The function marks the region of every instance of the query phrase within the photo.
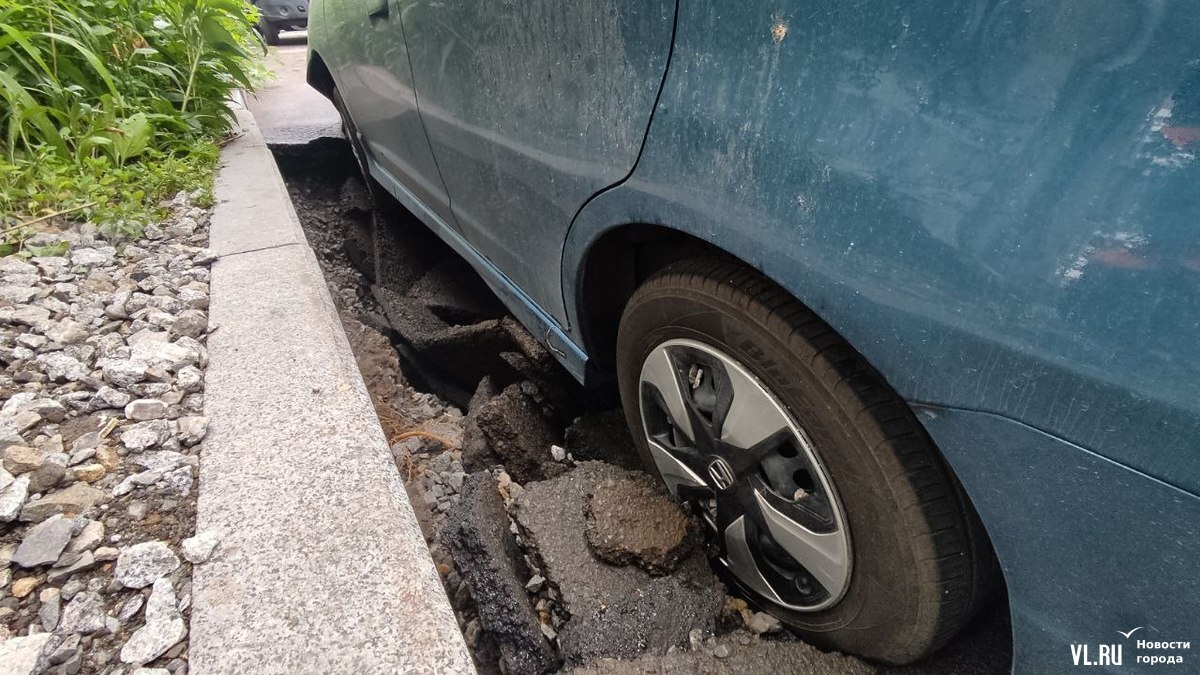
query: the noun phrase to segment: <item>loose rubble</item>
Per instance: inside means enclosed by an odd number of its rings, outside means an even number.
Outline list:
[[[518,673],[547,672],[559,666],[559,660],[544,633],[538,615],[529,602],[529,592],[540,590],[540,585],[525,580],[543,578],[532,574],[508,525],[509,520],[495,478],[485,471],[468,477],[461,492],[462,500],[450,512],[441,533],[443,541],[473,592],[480,625],[497,642],[506,671]]]
[[[141,665],[157,658],[182,640],[186,632],[186,625],[177,607],[177,602],[171,580],[166,578],[159,578],[153,582],[153,587],[145,608],[145,624],[134,633],[120,651],[120,660],[126,664]]]
[[[565,660],[576,666],[604,657],[632,658],[643,652],[662,653],[685,641],[692,630],[713,633],[727,594],[701,554],[684,559],[676,554],[677,569],[673,575],[656,577],[633,565],[600,563],[592,556],[597,552],[586,534],[589,506],[596,491],[629,484],[639,487],[650,481],[644,474],[625,471],[607,463],[588,461],[559,478],[526,484],[513,499],[512,511],[526,550],[538,563],[539,571],[551,581],[556,592],[546,595],[555,615],[571,617],[554,628],[560,632],[558,643]],[[656,560],[655,551],[690,551],[691,524],[675,504],[664,498],[644,515],[653,523],[678,518],[683,526],[661,532],[658,539],[642,541],[638,549],[633,532],[622,537],[628,543],[629,563],[636,559]],[[593,511],[591,519],[607,520],[612,513],[607,508]],[[640,531],[636,522],[616,520],[614,524]],[[654,568],[661,573],[666,570],[665,562]],[[615,533],[617,528],[602,527]]]
[[[735,630],[729,634],[718,637],[699,637],[689,642],[688,648],[674,650],[662,655],[645,655],[629,660],[605,658],[571,671],[580,675],[641,675],[645,673],[688,675],[745,675],[749,673],[804,673],[836,675],[870,675],[880,672],[877,668],[856,659],[838,654],[828,654],[798,640],[764,640],[745,631]]]
[[[184,558],[189,562],[195,564],[202,564],[208,561],[214,552],[219,542],[219,538],[214,532],[205,531],[182,541],[181,546]]]
[[[117,560],[114,572],[115,579],[126,587],[140,589],[154,583],[180,566],[180,560],[164,542],[153,541],[137,544],[123,549]]]
[[[4,664],[5,672],[22,675],[43,672],[50,663],[51,657],[58,642],[51,633],[40,633],[23,637],[12,637],[0,643],[0,664]]]
[[[634,564],[653,575],[669,574],[694,550],[697,538],[691,521],[678,506],[669,499],[660,485],[646,475],[603,480],[591,490],[585,506],[587,542],[597,557],[614,565]]]
[[[216,534],[194,538],[195,483],[208,422],[203,413],[203,375],[207,360],[206,346],[209,266],[215,258],[206,246],[208,211],[192,203],[195,195],[181,193],[164,206],[169,222],[149,228],[141,241],[109,241],[88,224],[53,228],[25,242],[34,255],[0,257],[0,554],[0,671],[19,674],[129,672],[144,664],[177,675],[187,672],[187,599],[192,564],[214,555]]]
[[[56,515],[28,529],[11,561],[22,567],[33,568],[53,563],[58,560],[71,538],[73,526],[71,520],[61,515]]]

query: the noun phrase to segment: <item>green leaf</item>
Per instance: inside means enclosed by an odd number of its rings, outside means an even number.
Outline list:
[[[4,41],[0,43],[0,49],[10,44],[15,43],[20,46],[23,50],[42,70],[46,75],[52,75],[54,70],[42,59],[42,51],[30,41],[28,33],[21,31],[18,27],[5,23],[0,23],[0,32],[4,33]]]
[[[154,128],[146,114],[139,112],[117,123],[117,130],[112,138],[116,161],[118,165],[123,164],[129,159],[140,155],[148,146],[154,135]]]
[[[4,71],[0,71],[0,93],[8,102],[11,108],[8,135],[8,142],[10,154],[15,150],[15,145],[18,137],[28,141],[28,132],[22,128],[25,121],[29,121],[40,132],[40,140],[53,146],[65,155],[70,154],[62,136],[46,111],[11,75]]]
[[[56,33],[41,33],[41,35],[55,41],[61,42],[75,49],[92,67],[105,83],[113,95],[120,96],[111,73],[98,56],[78,40],[72,37]]]
[[[200,25],[202,33],[210,48],[219,49],[231,49],[240,51],[240,47],[237,41],[229,31],[213,16],[203,18]]]

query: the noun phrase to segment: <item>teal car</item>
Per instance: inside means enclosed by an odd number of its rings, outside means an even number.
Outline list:
[[[572,374],[590,386],[616,389],[647,467],[706,521],[718,566],[730,585],[812,643],[890,664],[911,663],[943,646],[995,592],[1008,594],[1017,672],[1062,672],[1078,664],[1124,673],[1195,657],[1189,643],[1200,625],[1200,185],[1200,3],[1183,0],[971,0],[868,2],[554,1],[317,0],[310,15],[309,82],[334,101],[374,192],[394,197],[475,267],[511,310]]]

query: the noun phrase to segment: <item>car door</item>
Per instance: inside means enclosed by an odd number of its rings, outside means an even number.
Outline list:
[[[538,304],[565,326],[559,266],[565,234],[575,213],[593,194],[627,177],[636,162],[666,67],[675,13],[674,0],[520,0],[399,0],[421,115],[461,231],[471,244]]]
[[[342,57],[329,64],[344,102],[357,128],[367,152],[375,162],[374,176],[411,208],[425,206],[449,226],[454,226],[448,195],[442,182],[418,112],[408,54],[395,0],[326,0],[325,15],[331,31],[345,41],[334,53]]]

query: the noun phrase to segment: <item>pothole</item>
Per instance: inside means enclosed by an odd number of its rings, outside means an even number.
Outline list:
[[[276,155],[309,243],[314,250],[463,633],[480,673],[540,673],[564,670],[599,673],[684,672],[890,672],[849,657],[822,652],[783,631],[778,621],[728,594],[711,570],[695,521],[667,499],[655,480],[637,470],[640,464],[615,401],[598,404],[506,310],[475,272],[440,240],[396,206],[376,212],[346,146],[328,143],[304,151]],[[986,644],[994,658],[978,659],[968,646],[950,647],[922,668],[894,672],[1007,672],[1010,661],[996,643],[1007,639],[1006,627],[994,621],[971,631],[972,645]],[[386,217],[394,235],[381,242],[370,237],[372,218]],[[382,260],[380,280],[361,272],[372,260]]]

